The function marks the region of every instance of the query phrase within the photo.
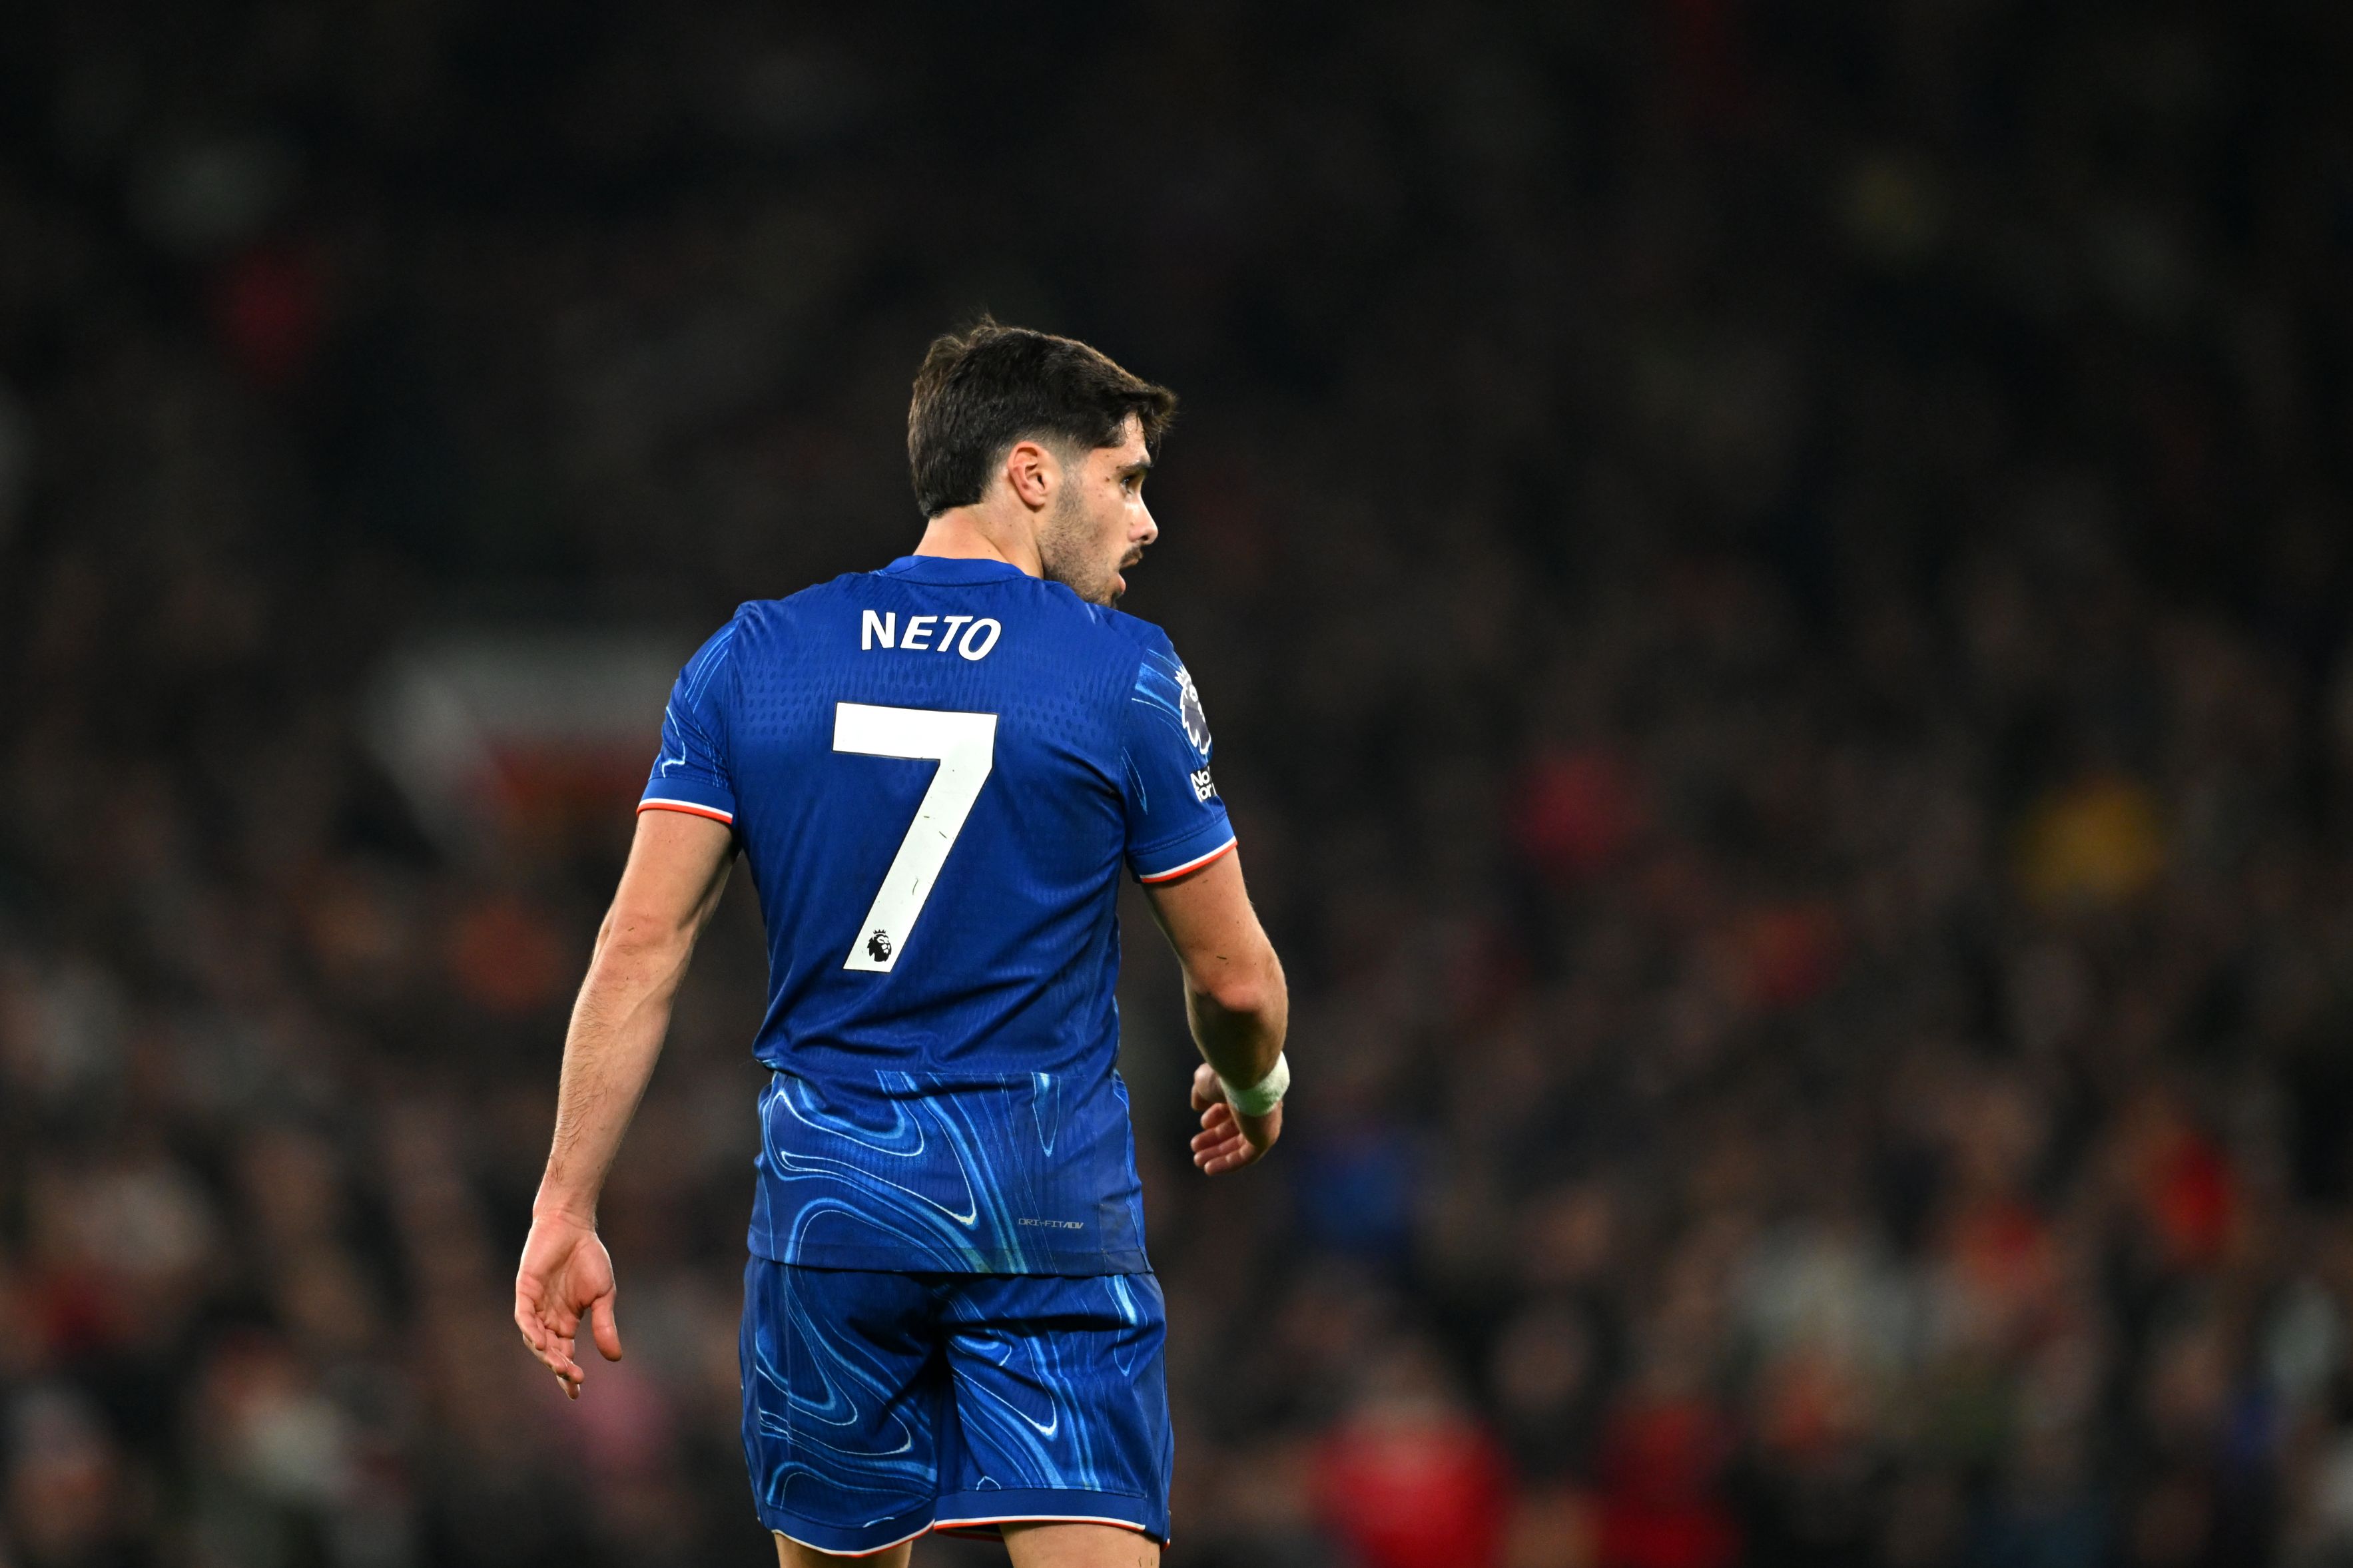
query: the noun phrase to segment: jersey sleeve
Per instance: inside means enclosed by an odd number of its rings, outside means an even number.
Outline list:
[[[1145,884],[1170,880],[1210,863],[1235,847],[1235,836],[1211,773],[1211,738],[1198,694],[1188,672],[1172,650],[1147,650],[1139,664],[1127,710],[1124,751],[1125,854],[1131,871]]]
[[[681,670],[664,711],[660,748],[638,810],[653,809],[675,810],[733,825],[737,809],[727,745],[726,700],[733,689],[730,659],[739,621],[732,621],[705,643]]]

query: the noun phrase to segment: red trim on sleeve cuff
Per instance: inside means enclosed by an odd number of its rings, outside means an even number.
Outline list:
[[[698,804],[657,797],[642,799],[636,809],[639,814],[651,809],[669,810],[704,817],[732,826],[733,817],[732,814]]]
[[[1174,868],[1146,876],[1139,874],[1138,882],[1145,884],[1155,884],[1173,879],[1205,867],[1235,848],[1239,840],[1230,837],[1221,845],[1208,853]]]

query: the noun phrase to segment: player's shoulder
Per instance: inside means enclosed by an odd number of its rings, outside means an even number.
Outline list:
[[[1156,624],[1114,608],[1090,605],[1102,618],[1105,628],[1125,646],[1134,647],[1141,653],[1164,658],[1175,658],[1173,642],[1166,632]]]
[[[1124,692],[1162,676],[1174,680],[1182,675],[1183,665],[1167,633],[1155,623],[1112,607],[1085,601],[1063,585],[1049,584],[1058,605],[1079,629],[1071,640],[1087,646],[1089,661],[1113,689]]]
[[[731,616],[710,634],[687,664],[681,677],[691,699],[715,686],[722,689],[743,679],[743,672],[789,653],[798,639],[796,634],[811,595],[819,593],[830,584],[818,584],[785,597],[747,600],[740,604]]]
[[[849,573],[781,596],[747,600],[739,605],[730,620],[714,635],[713,642],[727,638],[756,643],[789,635],[797,624],[812,613],[821,613],[844,597],[852,586],[875,575],[869,573]]]

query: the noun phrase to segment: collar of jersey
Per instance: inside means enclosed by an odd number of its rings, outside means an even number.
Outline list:
[[[897,559],[883,569],[881,574],[914,582],[939,584],[970,584],[1027,575],[1019,568],[1003,561],[984,559],[912,555]]]

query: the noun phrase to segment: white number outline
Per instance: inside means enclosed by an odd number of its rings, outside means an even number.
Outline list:
[[[842,964],[845,970],[889,973],[903,952],[918,918],[992,768],[997,714],[903,708],[838,702],[833,746],[836,752],[936,761],[940,763]]]

